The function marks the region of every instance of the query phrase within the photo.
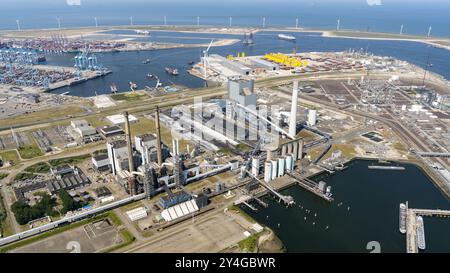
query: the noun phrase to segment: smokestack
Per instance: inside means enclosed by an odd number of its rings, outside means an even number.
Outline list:
[[[160,125],[159,112],[159,108],[160,107],[156,106],[155,119],[156,127],[157,141],[156,145],[157,151],[157,162],[160,167],[162,164],[162,159],[161,142]]]
[[[294,137],[295,137],[296,133],[296,123],[297,125],[296,118],[297,109],[298,99],[298,81],[294,81],[293,84],[293,88],[292,101],[290,117],[289,134],[289,136]]]
[[[135,171],[134,170],[133,154],[132,150],[131,133],[129,121],[128,112],[126,111],[123,113],[125,120],[126,138],[128,150],[128,155],[129,171],[131,172]]]

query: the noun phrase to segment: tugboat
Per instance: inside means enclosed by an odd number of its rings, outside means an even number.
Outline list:
[[[171,68],[167,67],[165,69],[166,73],[170,74],[171,75],[175,76],[179,74],[178,71],[179,70],[175,68]]]

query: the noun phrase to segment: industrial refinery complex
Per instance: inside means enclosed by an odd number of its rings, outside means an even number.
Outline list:
[[[37,252],[71,252],[68,243],[76,241],[83,252],[218,252],[229,253],[286,251],[278,236],[283,224],[279,218],[274,226],[252,219],[252,213],[265,215],[267,221],[276,216],[265,214],[269,205],[289,210],[302,210],[306,216],[290,219],[326,232],[334,227],[320,217],[332,218],[331,211],[319,216],[317,208],[325,209],[334,206],[349,214],[356,203],[347,203],[343,189],[331,178],[350,171],[355,160],[371,161],[363,172],[375,176],[382,172],[400,177],[414,165],[430,179],[439,193],[448,198],[450,194],[450,84],[445,78],[417,65],[394,57],[377,55],[363,49],[308,52],[301,50],[301,29],[232,28],[230,16],[230,28],[169,29],[131,25],[113,28],[79,29],[4,32],[0,33],[0,182],[1,200],[0,251],[16,253]],[[392,210],[386,223],[397,222],[395,237],[401,238],[402,252],[414,253],[429,251],[428,236],[440,236],[426,233],[429,217],[450,217],[448,207],[414,207],[424,203],[401,199]],[[121,79],[113,61],[103,62],[108,53],[117,58],[125,54],[134,67],[141,67],[147,86],[126,80],[127,90],[116,86]],[[202,38],[203,43],[182,44],[148,40],[159,31],[172,31],[179,35],[223,33],[225,38]],[[187,63],[159,64],[158,54],[169,54],[178,48],[201,48],[201,56],[191,54]],[[82,87],[94,81],[112,92],[89,91],[90,96],[82,97],[67,91],[58,95],[60,88]],[[273,41],[290,49],[268,48],[264,54],[248,49],[258,46],[258,33],[268,33]],[[203,84],[199,88],[184,86],[176,80],[183,78]],[[214,49],[229,45],[239,45],[226,52]],[[159,76],[147,69],[154,66],[160,72]],[[360,189],[363,202],[366,190]],[[71,56],[62,62],[60,56]]]

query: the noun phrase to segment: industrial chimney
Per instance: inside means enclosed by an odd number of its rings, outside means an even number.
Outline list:
[[[155,118],[156,128],[157,141],[156,145],[157,151],[157,162],[160,167],[162,164],[162,158],[161,143],[160,124],[159,112],[159,108],[160,107],[156,106]]]
[[[128,152],[128,157],[129,169],[130,173],[134,171],[133,153],[132,149],[131,134],[128,112],[126,111],[123,113],[125,120],[126,137]]]
[[[296,136],[296,127],[297,123],[296,118],[297,109],[298,99],[298,81],[294,81],[293,84],[292,102],[291,109],[290,117],[289,132],[289,136],[294,137]]]

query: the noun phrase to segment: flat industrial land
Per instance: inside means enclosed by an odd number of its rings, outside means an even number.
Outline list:
[[[80,246],[80,253],[90,253],[97,252],[121,242],[122,238],[115,227],[111,225],[105,225],[97,228],[95,224],[88,224],[83,226],[73,229],[64,232],[22,247],[20,247],[11,251],[13,253],[69,253],[73,251],[71,246],[72,242],[78,242]]]
[[[193,223],[188,219],[189,225],[177,226],[171,228],[171,232],[157,238],[157,239],[133,248],[128,252],[149,253],[163,253],[184,252],[205,253],[218,252],[246,238],[243,232],[246,230],[237,222],[235,218],[220,212],[219,213],[201,220]]]

